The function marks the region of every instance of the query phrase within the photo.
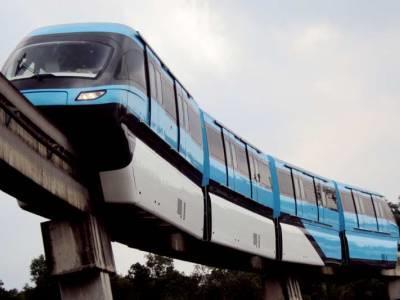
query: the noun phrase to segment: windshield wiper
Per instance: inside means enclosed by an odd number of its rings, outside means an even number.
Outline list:
[[[39,80],[39,81],[44,78],[46,78],[57,77],[57,76],[51,73],[39,73],[33,70],[25,63],[26,57],[26,53],[24,53],[18,61],[15,73],[15,78],[19,72],[23,69],[24,69],[32,73],[32,76],[25,78],[35,78]]]
[[[28,69],[24,62],[24,61],[26,58],[26,51],[20,58],[17,62],[16,70],[15,71],[14,76],[18,76],[16,75],[24,68]]]
[[[43,79],[44,78],[50,78],[57,77],[57,76],[51,73],[37,73],[35,72],[33,76],[30,78],[34,78],[33,77],[38,79],[39,80]]]

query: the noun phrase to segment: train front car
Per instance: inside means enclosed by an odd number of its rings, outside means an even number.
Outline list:
[[[148,241],[147,229],[155,226],[135,225],[135,213],[143,213],[156,223],[162,220],[183,232],[202,240],[204,228],[204,198],[201,183],[203,168],[203,135],[200,110],[197,104],[156,55],[145,43],[136,31],[125,25],[106,23],[101,24],[76,24],[53,26],[36,30],[21,42],[5,64],[2,72],[28,99],[67,133],[90,171],[98,170],[104,199],[107,204],[107,215],[115,235],[124,234],[122,240],[141,235]],[[151,234],[160,234],[160,238],[154,237],[155,241],[163,239],[162,231]]]
[[[81,139],[74,144],[82,145],[82,151],[89,150],[87,157],[93,158],[93,164],[102,169],[113,169],[127,164],[131,158],[124,133],[119,124],[122,113],[129,105],[135,108],[133,112],[139,120],[147,121],[148,113],[143,47],[139,41],[135,40],[136,31],[123,25],[115,24],[72,24],[47,27],[34,31],[21,42],[6,62],[2,71],[5,75],[34,105],[39,107],[51,119],[67,131],[72,139]],[[107,156],[101,155],[107,152]]]

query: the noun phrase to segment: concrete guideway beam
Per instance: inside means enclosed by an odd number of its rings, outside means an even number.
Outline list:
[[[55,127],[23,97],[15,87],[0,74],[0,161],[1,177],[0,188],[11,195],[27,203],[26,209],[47,217],[52,217],[57,207],[70,208],[76,211],[90,211],[89,194],[87,188],[81,184],[78,178],[79,174],[76,164],[77,159],[74,150],[62,132]],[[56,205],[54,199],[60,199]]]
[[[80,299],[112,300],[112,295],[109,274],[115,272],[115,265],[109,235],[102,223],[98,218],[88,214],[87,216],[73,220],[65,221],[50,221],[42,223],[42,231],[45,249],[46,258],[52,275],[56,277],[58,281],[62,298],[64,300],[82,300]]]
[[[52,140],[66,151],[73,154],[74,152],[72,147],[62,132],[58,129],[40,113],[37,110],[4,76],[0,71],[0,95],[7,99],[19,114],[28,118],[33,127],[40,130],[44,131],[48,138]]]

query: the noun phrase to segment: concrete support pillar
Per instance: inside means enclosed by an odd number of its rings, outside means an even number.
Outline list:
[[[264,287],[263,300],[285,300],[285,295],[280,280],[277,278],[270,277],[266,277],[264,280]]]
[[[400,298],[400,278],[396,278],[398,279],[390,280],[388,283],[388,295],[390,300],[399,300]]]
[[[301,293],[300,286],[298,281],[292,277],[282,278],[277,276],[275,277],[264,277],[264,289],[263,300],[303,300]]]
[[[110,239],[107,232],[99,220],[95,216],[89,216],[67,221],[51,221],[42,223],[42,231],[45,249],[46,259],[52,275],[56,276],[59,284],[62,300],[112,300],[112,295],[109,274],[115,272],[114,261],[111,246]]]

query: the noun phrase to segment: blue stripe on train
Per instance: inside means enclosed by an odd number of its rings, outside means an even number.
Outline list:
[[[383,261],[397,261],[397,238],[378,233],[369,232],[369,231],[354,230],[352,231],[346,231],[346,235],[348,243],[350,259],[364,260]]]
[[[57,34],[79,32],[104,32],[117,33],[122,34],[129,37],[132,37],[138,34],[137,31],[128,26],[122,24],[114,23],[79,23],[75,24],[70,24],[56,25],[44,27],[37,29],[33,31],[28,35],[32,36],[53,34]]]
[[[315,223],[305,220],[302,221],[304,227],[307,231],[307,232],[317,244],[327,259],[342,260],[341,243],[338,230],[332,227],[326,226],[322,224]]]

